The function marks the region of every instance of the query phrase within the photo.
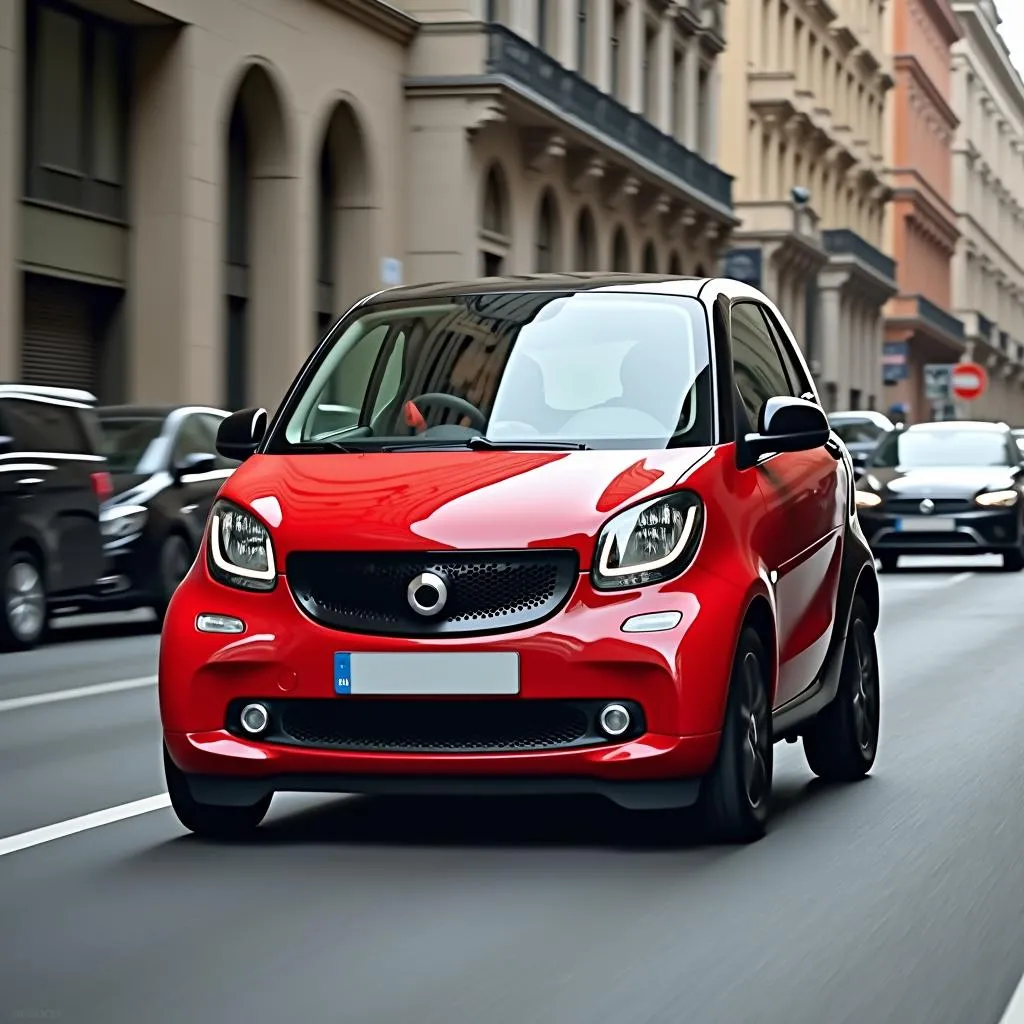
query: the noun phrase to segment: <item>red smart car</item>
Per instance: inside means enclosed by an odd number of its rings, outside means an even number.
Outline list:
[[[391,289],[360,302],[341,319],[303,367],[271,423],[264,409],[238,412],[222,423],[217,442],[222,456],[244,460],[214,504],[200,554],[170,603],[162,635],[159,684],[169,798],[182,824],[203,836],[236,837],[258,826],[277,791],[401,794],[600,794],[627,808],[670,809],[697,805],[724,841],[751,841],[764,833],[770,799],[774,741],[802,739],[811,769],[828,780],[856,780],[874,764],[879,724],[879,678],[874,637],[880,605],[873,559],[857,522],[851,457],[830,431],[798,346],[775,306],[754,288],[732,281],[645,276],[551,275]]]

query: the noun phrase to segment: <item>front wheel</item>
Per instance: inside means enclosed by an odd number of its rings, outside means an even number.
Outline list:
[[[835,782],[853,781],[866,775],[873,766],[877,752],[880,718],[880,679],[876,646],[866,603],[859,596],[854,602],[843,661],[839,687],[836,697],[817,717],[804,737],[803,744],[806,758],[812,771],[823,780]]]
[[[733,665],[718,755],[714,766],[702,784],[700,799],[702,816],[714,837],[728,843],[748,843],[761,838],[765,833],[771,795],[773,768],[773,741],[769,689],[770,674],[766,652],[757,632],[748,627],[742,633]]]
[[[250,836],[259,826],[269,810],[273,794],[267,795],[253,805],[243,806],[222,806],[199,803],[193,797],[185,775],[174,763],[165,746],[163,754],[165,776],[171,805],[182,826],[202,838],[222,840],[239,840]]]
[[[1002,567],[1004,571],[1013,572],[1017,572],[1024,571],[1024,549],[1013,549],[1013,550],[1004,552],[1002,556]]]
[[[12,651],[29,650],[37,646],[42,639],[48,624],[48,606],[45,582],[42,567],[34,556],[26,551],[15,551],[10,555],[4,568],[0,598],[0,650]]]

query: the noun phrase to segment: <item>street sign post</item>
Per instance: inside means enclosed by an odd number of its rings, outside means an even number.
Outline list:
[[[979,398],[985,392],[988,381],[988,374],[984,367],[976,363],[967,362],[956,364],[953,369],[952,378],[952,389],[954,397],[961,401],[973,401]]]

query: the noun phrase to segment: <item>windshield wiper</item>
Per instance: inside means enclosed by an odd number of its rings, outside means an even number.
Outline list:
[[[292,449],[300,453],[305,452],[317,452],[322,453],[326,451],[349,454],[366,454],[369,449],[350,446],[338,441],[322,440],[302,442],[293,445]]]
[[[590,446],[576,442],[542,441],[496,441],[477,435],[464,440],[452,439],[422,442],[383,447],[382,452],[407,452],[429,450],[456,450],[464,448],[481,451],[545,451],[590,450]]]

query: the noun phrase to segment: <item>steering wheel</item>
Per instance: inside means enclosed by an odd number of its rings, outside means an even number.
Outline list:
[[[408,402],[417,409],[421,405],[446,407],[461,415],[470,418],[471,426],[482,432],[486,426],[486,417],[478,408],[468,401],[457,396],[445,393],[425,393],[412,399]]]

